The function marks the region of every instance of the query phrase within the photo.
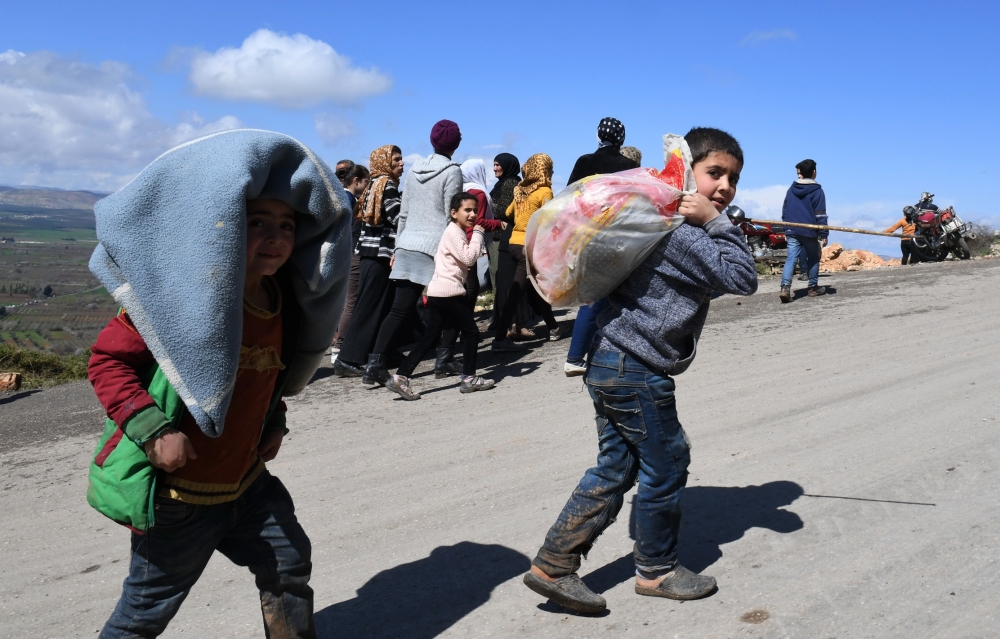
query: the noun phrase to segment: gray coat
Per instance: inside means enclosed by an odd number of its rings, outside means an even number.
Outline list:
[[[665,237],[637,269],[608,296],[610,306],[598,316],[602,347],[629,353],[653,369],[668,375],[676,375],[685,371],[694,359],[700,334],[706,319],[712,292],[753,295],[758,285],[754,259],[739,227],[733,225],[726,215],[720,215],[701,227],[683,224]]]
[[[416,161],[405,179],[397,231],[396,248],[418,252],[433,256],[436,252],[444,230],[450,219],[450,200],[456,194],[462,191],[463,181],[460,165],[446,157],[435,153],[427,158]]]

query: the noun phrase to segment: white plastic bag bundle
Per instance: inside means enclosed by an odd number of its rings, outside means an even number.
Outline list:
[[[680,195],[695,190],[690,151],[682,136],[664,135],[665,168],[659,172],[654,169],[637,169],[585,178],[568,186],[531,216],[526,230],[525,245],[529,276],[541,296],[554,307],[569,307],[590,304],[608,295],[645,259],[667,233],[683,223],[683,217],[676,213]]]

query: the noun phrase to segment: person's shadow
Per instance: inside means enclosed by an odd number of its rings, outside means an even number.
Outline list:
[[[368,638],[433,639],[487,601],[496,586],[527,571],[530,566],[529,559],[519,552],[504,546],[462,542],[451,546],[434,548],[429,557],[382,571],[373,577],[358,590],[356,598],[328,606],[314,616],[318,638],[358,639]]]
[[[682,518],[678,554],[680,564],[699,574],[723,556],[722,545],[738,540],[751,528],[766,528],[778,533],[789,533],[802,529],[804,525],[797,513],[781,508],[791,504],[805,492],[801,486],[791,481],[774,481],[759,486],[731,487],[696,486],[685,488],[681,498]],[[584,576],[583,581],[595,592],[602,593],[633,577],[635,568],[631,553]],[[633,497],[629,523],[630,538],[635,539],[635,498]]]

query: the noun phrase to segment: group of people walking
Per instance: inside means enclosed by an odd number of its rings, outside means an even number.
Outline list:
[[[405,169],[401,148],[390,144],[371,151],[368,168],[347,159],[338,163],[336,170],[353,208],[352,231],[353,259],[348,299],[332,349],[335,375],[360,378],[367,385],[382,385],[408,400],[420,399],[409,379],[424,354],[436,347],[435,377],[461,376],[460,391],[465,393],[491,389],[494,384],[476,373],[476,357],[480,335],[473,314],[480,291],[480,257],[488,256],[489,281],[494,291],[494,310],[487,332],[493,334],[492,352],[524,351],[523,341],[537,337],[531,327],[533,316],[540,316],[548,329],[548,340],[556,341],[570,334],[556,321],[551,308],[529,282],[524,246],[526,229],[531,216],[552,198],[552,157],[542,153],[530,156],[523,164],[510,152],[496,155],[492,168],[496,182],[490,189],[486,163],[476,158],[460,164],[452,159],[462,140],[458,124],[444,119],[434,125],[429,137],[435,153],[414,163],[403,185],[399,184]],[[598,128],[599,149],[578,159],[569,182],[593,175],[639,167],[639,149],[622,149],[625,127],[615,118],[604,118]],[[580,310],[566,367],[567,375],[582,374],[585,355],[596,329],[597,304]],[[389,371],[389,359],[397,356],[397,347],[417,343],[392,375]],[[463,344],[462,361],[454,359],[459,335]]]

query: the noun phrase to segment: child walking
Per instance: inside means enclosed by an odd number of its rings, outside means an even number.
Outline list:
[[[470,268],[482,253],[485,239],[483,227],[477,224],[477,198],[468,192],[461,192],[452,197],[450,204],[451,223],[445,228],[434,258],[434,273],[427,289],[428,325],[422,339],[409,353],[397,371],[386,383],[386,387],[407,400],[419,400],[421,395],[411,389],[409,378],[424,355],[430,350],[446,328],[455,329],[449,333],[454,337],[460,330],[464,345],[460,391],[464,394],[494,388],[495,382],[476,375],[476,363],[479,335],[473,312],[465,301],[465,282]],[[469,229],[473,230],[471,240],[466,236]],[[442,344],[442,348],[450,348],[453,344]]]
[[[644,262],[608,297],[609,307],[598,315],[599,331],[592,343],[584,379],[596,411],[599,454],[596,466],[587,471],[544,540],[523,583],[536,592],[564,606],[585,613],[599,613],[607,607],[604,598],[591,591],[576,573],[598,536],[616,519],[626,494],[638,480],[635,514],[636,594],[683,600],[705,597],[715,590],[715,579],[693,573],[678,563],[676,547],[680,521],[680,497],[686,482],[691,449],[677,415],[673,376],[683,373],[693,362],[713,292],[751,295],[757,288],[755,264],[740,230],[719,213],[732,202],[743,163],[742,149],[734,138],[718,129],[694,128],[685,137],[692,154],[697,193],[684,198],[678,210],[686,222],[664,238]]]
[[[90,469],[88,501],[103,514],[131,529],[131,560],[121,597],[99,637],[155,637],[163,633],[216,551],[255,575],[266,637],[314,637],[310,540],[297,520],[291,495],[265,465],[277,455],[288,432],[282,396],[296,391],[315,370],[332,335],[346,290],[350,263],[347,199],[329,169],[292,138],[262,131],[233,131],[183,146],[162,156],[132,183],[97,206],[99,245],[90,266],[124,307],[99,335],[88,367],[89,378],[109,417]],[[285,267],[290,259],[317,264],[313,291],[307,292],[297,269]],[[158,225],[175,229],[162,240],[172,245],[170,252],[157,245]],[[195,174],[185,169],[190,166],[209,167]],[[217,282],[201,288],[199,278]]]

